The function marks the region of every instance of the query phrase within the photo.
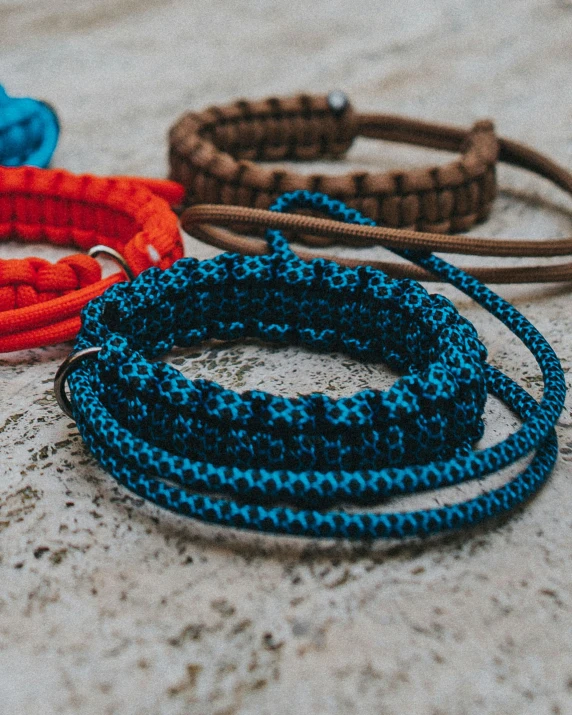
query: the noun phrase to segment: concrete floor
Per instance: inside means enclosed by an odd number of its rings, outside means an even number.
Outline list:
[[[203,526],[163,512],[132,497],[99,468],[85,450],[72,423],[56,407],[51,388],[54,372],[71,345],[0,356],[0,579],[0,713],[202,714],[379,713],[385,715],[572,714],[572,481],[572,418],[568,407],[558,426],[561,454],[556,471],[541,495],[510,519],[473,532],[420,543],[353,545],[256,536]],[[569,0],[441,1],[433,3],[323,0],[284,3],[232,1],[90,0],[0,0],[0,79],[10,93],[46,97],[59,109],[64,131],[53,164],[77,171],[165,176],[166,129],[182,111],[236,98],[344,88],[359,108],[407,114],[466,125],[480,117],[493,117],[501,134],[529,142],[569,167],[572,162],[572,4]],[[302,351],[236,345],[180,355],[174,361],[188,375],[208,377],[236,389],[259,387],[287,395],[319,389],[338,396],[369,386],[386,387],[392,379],[382,367]],[[532,175],[501,169],[503,192],[480,235],[546,237],[572,234],[571,200]],[[568,372],[572,359],[572,305],[569,286],[500,288],[550,338]],[[494,361],[539,397],[539,369],[514,339],[465,299],[455,297],[458,306],[477,325]],[[445,155],[360,141],[344,166],[385,168],[443,160]],[[488,443],[515,429],[515,419],[493,403],[487,408]],[[187,237],[188,253],[204,258],[213,252]],[[457,489],[456,499],[480,491],[482,483]],[[27,249],[7,244],[1,256],[22,256]],[[34,247],[34,253],[57,257],[58,252]]]

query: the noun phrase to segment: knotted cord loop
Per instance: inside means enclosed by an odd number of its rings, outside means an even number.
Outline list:
[[[100,243],[122,255],[133,275],[137,275],[151,266],[167,268],[184,255],[177,218],[166,201],[150,189],[179,202],[183,189],[173,182],[130,178],[107,178],[75,174],[62,170],[48,170],[31,167],[13,168],[0,167],[0,240],[18,240],[28,242],[46,242],[61,246],[72,246],[86,251]],[[90,300],[118,281],[126,279],[122,271],[102,280],[100,266],[94,258],[76,253],[53,264],[40,258],[0,260],[0,353],[73,339],[80,327],[79,311]]]
[[[564,405],[565,383],[561,365],[547,341],[517,310],[478,281],[433,255],[400,250],[399,254],[457,287],[504,323],[531,350],[543,373],[544,393],[539,403],[507,376],[486,362],[486,352],[471,324],[458,314],[451,302],[408,279],[394,280],[368,266],[345,268],[324,259],[303,262],[290,249],[284,236],[272,228],[267,234],[271,254],[253,257],[226,253],[209,260],[181,259],[169,271],[147,270],[131,284],[117,284],[85,308],[75,351],[102,348],[91,361],[76,362],[69,383],[74,418],[85,443],[103,467],[131,491],[172,511],[212,523],[272,533],[371,539],[423,535],[471,525],[517,507],[541,487],[556,461],[557,447],[554,425]],[[319,350],[341,350],[359,359],[381,361],[405,373],[389,391],[366,390],[337,401],[318,393],[291,400],[255,390],[240,394],[205,380],[188,380],[166,363],[149,361],[175,346],[195,345],[208,338],[227,339],[242,337],[306,345]],[[372,508],[394,496],[441,488],[481,478],[513,463],[531,452],[535,454],[523,471],[502,486],[461,503],[406,512],[380,511]],[[271,208],[275,213],[310,208],[343,223],[372,226],[374,221],[323,194],[298,191],[283,195]],[[482,413],[487,392],[500,399],[524,421],[515,433],[492,447],[478,451],[473,446],[483,433]],[[59,385],[66,381],[60,370]]]
[[[56,146],[59,135],[59,124],[57,116],[54,110],[49,104],[30,98],[10,98],[0,84],[0,165],[9,166],[30,165],[40,167],[46,167],[49,163]]]

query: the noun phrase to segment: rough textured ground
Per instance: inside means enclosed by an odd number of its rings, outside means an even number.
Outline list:
[[[423,543],[359,546],[257,537],[201,526],[144,505],[120,488],[88,456],[73,425],[58,411],[50,388],[55,369],[70,348],[66,345],[0,357],[0,583],[0,711],[4,713],[210,713],[217,714],[364,713],[440,715],[572,713],[572,513],[572,417],[567,409],[559,427],[561,454],[557,470],[540,496],[511,519],[474,532]],[[285,3],[232,1],[88,0],[0,0],[0,79],[11,93],[43,96],[59,107],[64,133],[53,164],[77,171],[165,175],[165,130],[183,110],[237,97],[344,88],[358,106],[468,124],[478,117],[494,117],[501,133],[532,143],[570,167],[572,152],[572,4],[569,0],[443,1],[433,3],[324,0]],[[385,386],[391,378],[382,367],[358,364],[339,356],[319,357],[302,351],[233,345],[174,357],[186,374],[211,377],[232,388],[264,387],[286,395],[318,388],[339,396],[369,385]],[[485,229],[489,235],[545,237],[572,233],[571,202],[530,175],[502,170],[503,192]],[[502,290],[550,337],[568,371],[572,357],[572,305],[569,287],[541,286]],[[478,326],[494,360],[538,395],[540,387],[537,366],[502,329],[461,298],[457,304]],[[351,166],[389,167],[441,159],[427,152],[363,142],[350,153]],[[488,413],[488,441],[494,441],[514,427],[513,417],[491,404]],[[188,252],[203,257],[211,253],[188,238]],[[5,246],[1,255],[23,255],[21,246]]]

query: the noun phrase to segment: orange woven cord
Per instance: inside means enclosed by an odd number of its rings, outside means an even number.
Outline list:
[[[184,189],[180,183],[166,179],[160,179],[144,177],[124,176],[111,177],[125,181],[133,181],[147,188],[155,194],[165,200],[172,206],[176,206],[182,203],[184,195]]]
[[[173,182],[132,177],[99,177],[73,174],[63,170],[45,170],[32,167],[12,168],[0,167],[0,239],[50,243],[62,246],[72,246],[86,250],[100,243],[122,254],[135,276],[152,265],[165,269],[184,254],[177,218],[167,202],[180,203],[183,189]],[[4,352],[51,344],[73,338],[80,327],[79,313],[87,302],[124,277],[121,272],[102,280],[100,264],[93,258],[82,254],[74,254],[54,263],[38,258],[0,260],[0,351]]]

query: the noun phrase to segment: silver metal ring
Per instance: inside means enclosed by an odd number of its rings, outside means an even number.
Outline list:
[[[94,246],[88,251],[88,255],[95,258],[100,255],[105,255],[117,263],[122,269],[131,283],[136,278],[131,268],[122,254],[121,254],[116,250],[101,244]]]
[[[72,372],[77,369],[84,357],[94,357],[101,351],[102,347],[90,347],[70,354],[59,367],[54,380],[54,391],[57,402],[62,411],[70,418],[74,419],[71,403],[65,391],[65,387],[67,379]]]

